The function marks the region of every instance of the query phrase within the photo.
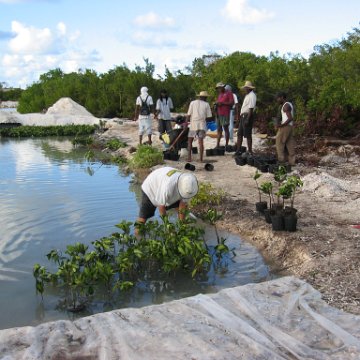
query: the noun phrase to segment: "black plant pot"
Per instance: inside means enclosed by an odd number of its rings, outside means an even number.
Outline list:
[[[186,170],[195,171],[196,167],[192,164],[190,163],[186,163],[184,167],[185,167]]]
[[[285,230],[291,232],[295,232],[297,229],[297,218],[296,214],[293,214],[289,215],[285,215],[284,220],[284,224]]]
[[[274,164],[270,164],[269,167],[268,171],[273,174],[274,173],[278,170],[279,166],[280,165]]]
[[[275,212],[271,209],[265,209],[264,211],[265,219],[266,223],[270,224],[272,223],[271,218],[272,215],[275,215]]]
[[[243,157],[236,156],[235,159],[236,164],[240,166],[243,166],[247,164],[247,162],[246,158],[241,158]]]
[[[286,164],[285,167],[287,172],[290,173],[292,170],[292,168],[290,164]]]
[[[283,231],[285,227],[284,222],[284,218],[283,214],[275,213],[275,214],[271,216],[272,230],[275,231]]]
[[[163,152],[164,156],[164,159],[167,160],[178,161],[180,156],[179,155],[177,152],[169,151],[165,151]]]
[[[225,148],[226,152],[234,152],[236,151],[236,147],[231,145],[227,145]]]
[[[164,160],[171,160],[170,152],[168,151],[163,151]]]
[[[206,156],[213,156],[214,154],[214,153],[213,149],[207,149],[206,152]]]
[[[217,151],[217,155],[220,156],[224,156],[225,154],[225,148],[220,148],[216,149]]]
[[[214,170],[214,166],[212,164],[208,163],[206,163],[205,166],[205,170],[208,171],[213,171]]]
[[[290,215],[296,215],[297,211],[297,209],[296,208],[292,208],[288,206],[287,205],[284,209],[284,214],[285,216]]]
[[[258,168],[262,173],[267,173],[268,171],[268,164],[264,163],[261,163]]]
[[[192,154],[198,154],[198,148],[196,147],[192,147]]]
[[[247,164],[250,166],[254,166],[254,158],[252,156],[248,156],[247,159]]]
[[[280,204],[273,204],[272,206],[272,210],[273,210],[277,213],[281,213],[282,215],[283,211],[283,206]]]
[[[260,201],[262,202],[258,202],[254,205],[256,205],[256,211],[261,212],[259,213],[264,213],[264,210],[267,209],[267,202],[265,201]]]

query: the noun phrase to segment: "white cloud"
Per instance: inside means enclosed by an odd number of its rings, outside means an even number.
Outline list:
[[[176,28],[175,20],[172,18],[167,16],[163,17],[158,14],[154,12],[149,12],[149,13],[142,15],[137,16],[134,21],[134,24],[139,27],[144,28],[156,29],[160,30],[165,28],[167,30]]]
[[[12,28],[13,38],[7,42],[8,52],[4,52],[4,56],[0,56],[0,77],[4,81],[15,86],[26,86],[37,80],[40,75],[52,69],[59,67],[65,72],[69,72],[76,71],[81,68],[91,68],[100,61],[100,57],[97,51],[93,50],[92,51],[84,50],[78,40],[80,36],[80,32],[69,33],[65,24],[61,22],[57,24],[56,29],[42,28],[36,28],[32,26],[28,26],[16,21],[12,21]]]
[[[260,9],[253,7],[249,4],[249,0],[227,0],[225,7],[222,11],[223,16],[227,17],[228,19],[232,20],[241,24],[257,24],[265,21],[273,17],[274,13],[265,9]]]
[[[20,54],[37,53],[43,53],[49,51],[51,46],[54,41],[53,35],[49,28],[38,29],[34,27],[28,27],[16,21],[13,21],[11,27],[14,37],[10,40],[9,44],[10,50],[14,53]]]

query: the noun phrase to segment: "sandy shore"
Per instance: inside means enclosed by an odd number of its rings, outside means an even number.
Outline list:
[[[295,205],[298,210],[298,229],[297,233],[273,232],[270,225],[266,224],[262,216],[255,211],[255,203],[259,198],[252,178],[256,168],[248,166],[237,166],[230,152],[222,157],[204,158],[213,163],[215,170],[207,173],[195,154],[192,162],[196,167],[195,173],[200,181],[207,181],[226,192],[227,196],[219,207],[224,216],[220,226],[238,235],[256,246],[271,265],[274,271],[297,276],[311,284],[322,293],[324,300],[333,306],[360,315],[360,230],[353,228],[351,225],[360,223],[359,213],[360,205],[360,161],[357,147],[333,149],[323,156],[322,165],[317,167],[298,164],[294,171],[301,176],[305,183],[303,190],[298,194]],[[112,127],[100,137],[105,140],[114,137],[120,138],[133,146],[138,144],[137,123],[125,121],[123,125],[112,124]],[[166,161],[168,165],[183,169],[187,157],[182,156],[178,162]],[[208,137],[205,140],[205,148],[215,147],[215,139]],[[255,153],[263,147],[261,139],[255,136]],[[154,135],[154,146],[161,146],[158,136]],[[272,174],[264,174],[261,180],[271,179]]]

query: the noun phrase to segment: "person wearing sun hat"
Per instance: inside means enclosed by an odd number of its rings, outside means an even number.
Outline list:
[[[198,193],[199,188],[197,179],[195,175],[191,173],[181,172],[180,170],[170,167],[162,167],[151,172],[144,181],[141,187],[142,195],[139,214],[137,222],[144,223],[150,218],[154,216],[156,209],[158,209],[161,216],[166,215],[167,210],[175,208],[178,212],[178,216],[181,221],[185,218],[185,211],[187,207],[187,202]]]
[[[237,136],[237,151],[239,151],[243,141],[243,137],[247,138],[248,152],[252,154],[252,131],[254,119],[254,112],[256,105],[256,99],[257,101],[256,95],[254,91],[255,87],[251,81],[245,81],[244,87],[243,85],[242,88],[246,93],[240,112],[239,124]]]
[[[218,93],[217,102],[216,100],[215,106],[217,118],[217,147],[219,147],[223,129],[225,133],[225,146],[228,146],[230,136],[229,132],[230,116],[230,112],[234,104],[234,100],[233,95],[231,91],[225,91],[225,84],[221,82],[216,84],[216,89]]]
[[[191,102],[187,114],[187,121],[190,122],[189,128],[188,139],[188,161],[191,162],[192,148],[193,139],[198,136],[200,155],[200,161],[203,162],[204,144],[204,139],[206,135],[206,120],[212,117],[211,109],[207,99],[210,95],[205,91],[201,91],[198,95],[198,99]]]

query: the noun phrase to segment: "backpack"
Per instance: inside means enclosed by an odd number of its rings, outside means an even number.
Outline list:
[[[140,115],[146,116],[150,115],[150,107],[147,102],[147,100],[149,96],[146,97],[145,102],[141,97],[140,95],[141,104],[140,109]]]

